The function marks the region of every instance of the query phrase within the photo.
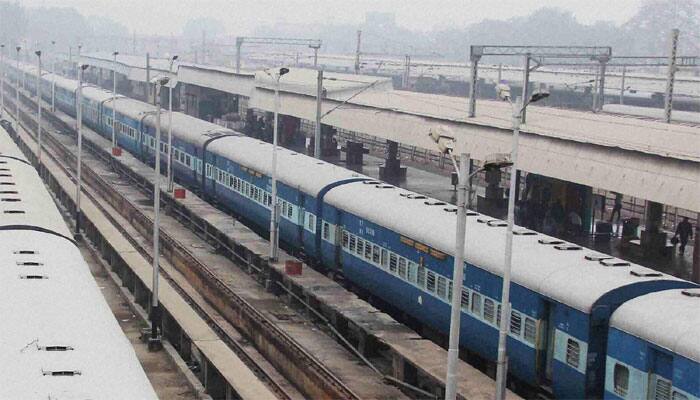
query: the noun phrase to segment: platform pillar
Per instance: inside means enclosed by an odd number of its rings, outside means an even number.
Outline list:
[[[364,149],[363,143],[347,140],[345,149],[346,153],[346,164],[349,168],[356,167],[361,167],[363,164],[363,155],[368,153],[370,149]]]
[[[384,165],[380,166],[379,175],[381,179],[388,181],[402,181],[406,179],[406,174],[407,168],[401,166],[401,161],[399,156],[398,143],[390,140],[387,143],[387,151]]]
[[[645,224],[645,228],[641,235],[641,246],[644,255],[650,257],[657,257],[665,254],[665,250],[667,237],[665,233],[661,231],[663,209],[663,205],[657,202],[647,201],[646,207]]]
[[[501,170],[485,171],[486,185],[484,196],[478,196],[477,201],[477,207],[478,211],[495,218],[503,218],[506,212],[507,200],[504,196],[504,189],[500,187],[501,175]]]
[[[694,235],[693,262],[693,267],[691,280],[696,283],[700,283],[700,218],[696,218],[696,223]]]

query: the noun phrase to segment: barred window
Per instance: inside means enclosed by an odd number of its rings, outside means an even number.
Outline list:
[[[389,268],[390,272],[395,273],[396,273],[397,269],[398,259],[397,255],[393,253],[392,252],[389,256]]]
[[[469,298],[470,296],[469,291],[466,287],[462,289],[461,298],[461,308],[466,311],[470,310],[469,309]]]
[[[481,316],[481,301],[482,303],[481,295],[475,292],[472,293],[471,304],[471,309],[472,313],[478,316]]]
[[[380,264],[382,268],[386,268],[388,256],[388,252],[387,250],[382,248],[381,251],[381,257]]]
[[[512,311],[511,313],[510,330],[511,333],[516,336],[520,336],[522,327],[522,319],[521,314],[515,311]]]
[[[400,259],[399,257],[398,268],[398,275],[403,278],[405,279],[406,277],[407,263],[407,259],[406,259],[402,257]]]
[[[417,281],[417,269],[418,267],[416,263],[408,261],[408,280],[412,283],[416,283]]]
[[[417,271],[417,285],[422,288],[426,287],[426,271],[424,267],[420,266],[418,266]]]
[[[448,301],[450,301],[452,300],[453,292],[453,282],[448,280]]]
[[[349,242],[349,251],[351,252],[355,252],[356,246],[356,239],[355,235],[350,235]]]
[[[365,244],[364,254],[364,258],[369,261],[373,260],[372,259],[372,244],[368,241],[366,241]]]
[[[580,345],[577,341],[572,339],[567,339],[566,358],[566,363],[574,368],[578,368],[580,359]]]
[[[438,276],[437,281],[437,296],[443,299],[447,299],[447,282],[446,278],[442,276]]]
[[[435,292],[436,279],[434,271],[428,270],[427,271],[426,289],[430,292]]]
[[[689,400],[689,399],[686,395],[681,393],[677,391],[673,391],[672,400]]]
[[[532,344],[536,344],[536,321],[531,318],[527,317],[525,319],[523,336],[526,341]]]
[[[343,230],[342,233],[342,247],[347,249],[348,247],[349,241],[349,237],[347,231]]]
[[[488,298],[484,299],[483,315],[484,319],[490,323],[494,323],[495,311],[495,304],[493,300]]]
[[[372,260],[375,264],[379,264],[380,262],[380,247],[376,245],[373,245],[372,254]]]
[[[286,213],[288,218],[292,218],[293,216],[293,206],[290,204],[288,204],[287,209],[287,213]]]
[[[358,237],[357,242],[358,240],[357,247],[357,254],[358,256],[362,256],[364,253],[364,240]]]
[[[330,224],[327,222],[323,222],[322,225],[322,236],[324,240],[329,240],[330,236]]]

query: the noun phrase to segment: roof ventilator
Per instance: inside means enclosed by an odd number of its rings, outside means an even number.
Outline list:
[[[20,279],[36,280],[47,279],[48,279],[48,276],[46,275],[27,274],[25,275],[20,275]]]
[[[700,298],[700,289],[688,289],[682,291],[682,294],[689,297],[693,297]]]
[[[38,252],[34,250],[17,250],[13,252],[13,254],[26,255],[31,255],[38,254]]]
[[[427,199],[427,196],[422,195],[414,193],[411,193],[407,194],[403,194],[401,195],[409,199]]]
[[[565,242],[561,240],[555,239],[540,239],[539,238],[538,243],[545,245],[561,245],[565,244]]]
[[[0,182],[0,185],[3,185],[12,186],[16,184],[14,182],[2,181],[4,182]]]
[[[71,376],[82,375],[81,371],[77,370],[63,370],[47,371],[42,369],[42,375],[47,376]]]
[[[476,212],[468,210],[466,212],[466,216],[479,216],[480,214]]]
[[[377,185],[382,183],[382,182],[375,180],[365,180],[367,181],[362,181],[363,184],[370,185]]]
[[[16,265],[21,266],[41,266],[44,264],[40,262],[30,261],[18,261],[17,260]]]
[[[589,261],[597,261],[613,259],[614,257],[608,255],[592,253],[587,255],[584,258]]]
[[[509,224],[505,221],[499,220],[491,220],[487,222],[486,221],[487,226],[492,227],[507,227],[508,225]]]
[[[0,177],[12,177],[12,175],[8,173],[2,173],[1,175],[0,173]]]
[[[2,198],[0,201],[5,202],[18,202],[22,200],[18,198],[17,198]]]
[[[663,276],[663,274],[659,272],[651,271],[637,270],[634,270],[630,271],[630,274],[637,277],[659,277]]]
[[[25,211],[21,210],[6,210],[5,209],[4,214],[25,214]]]
[[[515,229],[514,231],[513,229],[513,234],[519,236],[536,236],[537,234],[537,232],[532,231],[524,229]]]
[[[457,213],[458,209],[457,207],[447,207],[443,209],[443,210],[450,213]]]
[[[607,267],[627,267],[632,265],[628,262],[623,260],[609,259],[604,259],[599,261],[600,264]]]
[[[12,190],[2,190],[1,192],[0,190],[0,194],[18,194],[18,191]]]
[[[71,351],[75,350],[72,346],[60,345],[52,345],[48,346],[37,346],[38,350],[49,351]]]
[[[584,249],[582,247],[574,244],[564,244],[560,245],[555,245],[554,248],[558,250],[569,251],[573,251],[580,250]]]
[[[435,200],[429,200],[424,202],[425,205],[434,206],[438,206],[447,205],[447,203],[441,201]]]
[[[381,189],[387,189],[394,188],[394,186],[386,184],[380,184],[375,186],[375,187]]]

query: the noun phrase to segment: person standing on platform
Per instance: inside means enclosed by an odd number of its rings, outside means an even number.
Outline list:
[[[683,254],[686,246],[688,242],[692,237],[693,233],[693,229],[692,225],[689,221],[688,217],[684,217],[682,222],[678,223],[676,230],[675,235],[679,240],[680,244],[679,251],[680,254]]]
[[[616,212],[617,214],[617,221],[618,223],[621,217],[622,201],[622,195],[619,193],[615,193],[615,198],[614,205],[610,218],[609,222],[612,223],[614,219]]]

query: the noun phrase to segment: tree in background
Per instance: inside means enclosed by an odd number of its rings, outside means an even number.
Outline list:
[[[647,0],[641,7],[637,14],[621,27],[622,33],[625,37],[625,47],[630,54],[651,55],[663,55],[668,53],[671,29],[678,28],[680,31],[679,54],[697,54],[700,50],[697,43],[700,38],[700,0]]]

